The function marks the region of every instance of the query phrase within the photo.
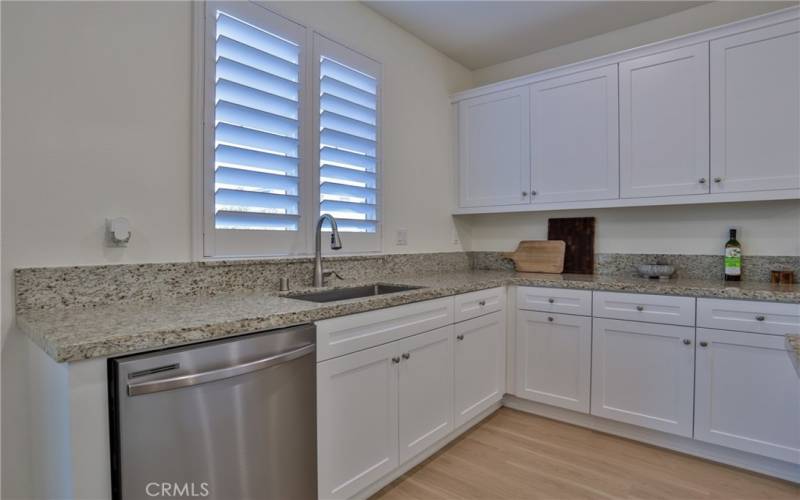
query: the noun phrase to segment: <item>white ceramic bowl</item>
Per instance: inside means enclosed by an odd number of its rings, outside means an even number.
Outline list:
[[[661,279],[668,279],[674,272],[674,267],[670,265],[646,264],[641,265],[637,265],[637,270],[643,277],[652,278],[657,277]]]

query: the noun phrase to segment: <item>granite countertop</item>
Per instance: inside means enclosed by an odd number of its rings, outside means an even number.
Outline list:
[[[799,377],[800,377],[800,334],[786,334],[786,344],[789,355],[796,370]]]
[[[244,292],[122,303],[93,307],[70,307],[22,311],[17,314],[17,324],[37,344],[58,362],[115,356],[298,324],[499,286],[518,285],[718,298],[800,303],[800,285],[772,285],[768,283],[748,283],[732,284],[719,281],[679,280],[664,281],[597,275],[558,275],[517,273],[506,271],[464,271],[418,275],[377,277],[369,281],[420,286],[425,288],[387,295],[327,303],[315,303],[286,298],[273,290],[255,290]],[[353,286],[364,283],[347,281],[337,286]]]

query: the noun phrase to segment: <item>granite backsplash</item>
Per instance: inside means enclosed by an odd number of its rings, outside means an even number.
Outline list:
[[[310,287],[314,260],[308,257],[259,260],[240,260],[185,263],[139,264],[17,269],[15,273],[17,311],[72,307],[93,307],[119,302],[145,302],[167,297],[182,297],[196,295],[210,295],[260,289],[278,290],[280,277],[287,277],[292,288]],[[336,272],[348,281],[363,281],[382,276],[451,272],[471,270],[513,270],[513,262],[502,257],[502,252],[448,252],[436,253],[325,257],[325,268]],[[632,276],[637,264],[658,262],[674,265],[679,279],[721,280],[723,269],[722,257],[714,255],[606,254],[596,254],[595,259],[595,274]],[[800,279],[800,256],[750,256],[743,260],[744,281],[769,281],[769,271],[773,269],[793,270]]]

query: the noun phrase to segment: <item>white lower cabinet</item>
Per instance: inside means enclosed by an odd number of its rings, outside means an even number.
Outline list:
[[[401,464],[447,435],[453,428],[453,353],[452,349],[453,325],[396,342],[400,350],[398,407],[399,413],[399,457]]]
[[[319,363],[317,367],[319,497],[323,499],[349,498],[393,470],[401,463],[412,457],[448,434],[453,428],[452,324],[442,328]]]
[[[697,352],[694,439],[750,452],[800,465],[800,380],[787,354],[783,336],[706,329],[700,328],[697,332]]]
[[[591,411],[593,415],[687,437],[692,437],[694,374],[694,345],[695,329],[691,327],[594,318],[593,326]]]
[[[459,323],[455,325],[455,343],[454,347],[455,379],[455,425],[460,426],[503,398],[505,390],[505,311],[500,311]]]
[[[348,498],[395,468],[398,464],[398,388],[397,363],[392,360],[401,355],[394,342],[325,361],[317,364],[318,491],[320,499]]]
[[[590,317],[519,310],[517,314],[516,359],[516,395],[522,398],[585,413],[590,411],[590,378],[592,334]]]

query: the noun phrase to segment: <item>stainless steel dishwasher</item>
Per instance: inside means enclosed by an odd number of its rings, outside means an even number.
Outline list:
[[[312,324],[108,360],[110,414],[112,491],[115,499],[131,500],[161,498],[204,498],[224,500],[269,499],[302,500],[317,498],[316,421],[315,328]]]

